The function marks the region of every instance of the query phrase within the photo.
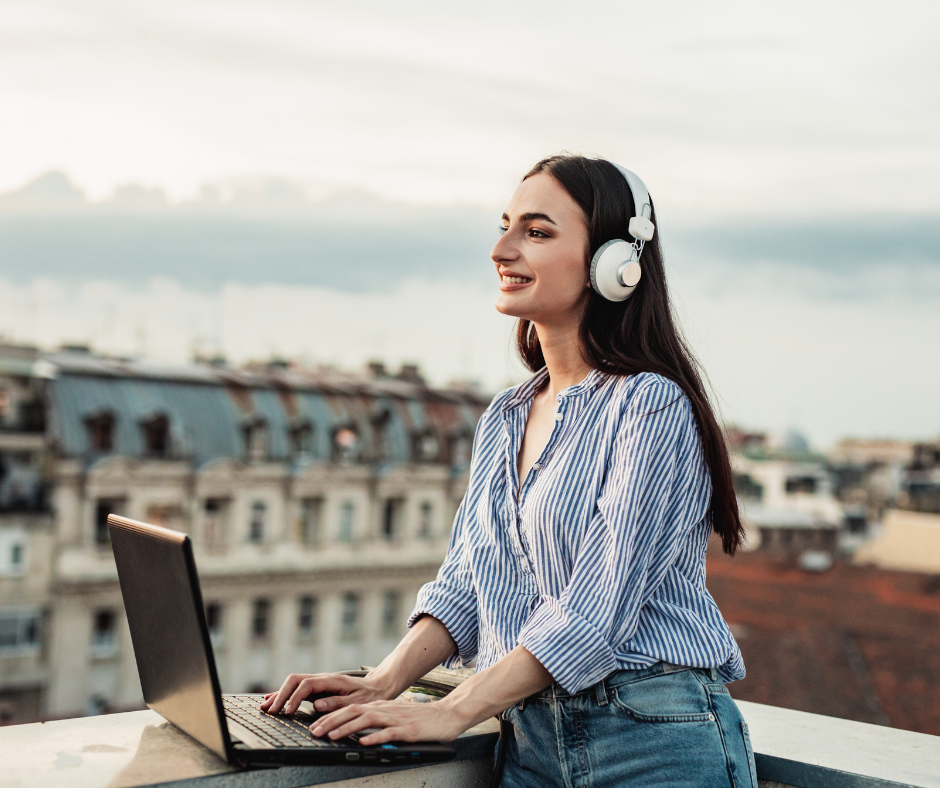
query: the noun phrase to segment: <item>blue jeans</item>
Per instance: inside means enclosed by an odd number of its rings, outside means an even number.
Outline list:
[[[625,786],[643,788],[757,788],[756,772],[746,722],[714,670],[688,668],[659,663],[646,669],[616,671],[595,686],[571,696],[555,685],[504,712],[504,717],[512,726],[506,741],[499,743],[507,748],[501,788],[602,788]]]

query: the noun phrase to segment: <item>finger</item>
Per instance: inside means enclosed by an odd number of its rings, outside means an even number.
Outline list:
[[[396,727],[386,727],[379,731],[374,732],[360,738],[359,743],[365,746],[379,745],[391,741],[403,741],[407,740],[404,735],[403,729]]]
[[[290,674],[285,680],[281,687],[274,696],[273,699],[268,699],[262,702],[261,709],[269,713],[273,714],[278,712],[304,678],[304,675]]]
[[[374,711],[367,711],[344,723],[328,733],[328,737],[334,740],[342,738],[367,728],[377,727],[382,728],[395,722],[389,715]]]
[[[361,704],[352,704],[324,716],[319,719],[312,725],[311,730],[315,736],[321,736],[325,735],[337,727],[363,714],[365,707]]]
[[[289,701],[285,704],[284,711],[289,714],[295,713],[303,701],[313,695],[328,694],[332,697],[349,694],[356,688],[347,677],[334,674],[316,674],[305,678],[292,694]]]
[[[337,695],[326,698],[320,698],[313,702],[314,707],[318,712],[329,713],[357,702],[361,702],[361,698],[357,698],[355,693],[348,695]]]
[[[290,697],[284,706],[284,714],[293,714],[300,708],[300,704],[310,696],[325,691],[323,688],[323,676],[308,676],[295,688]]]

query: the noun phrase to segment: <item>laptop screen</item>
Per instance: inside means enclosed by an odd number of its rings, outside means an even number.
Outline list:
[[[229,741],[221,703],[221,694],[204,616],[190,538],[184,534],[109,514],[108,521],[114,556],[145,702],[148,706],[224,759],[229,760]]]

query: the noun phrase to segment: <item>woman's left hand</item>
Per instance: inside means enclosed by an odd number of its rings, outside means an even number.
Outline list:
[[[362,737],[359,743],[365,746],[379,745],[391,741],[450,741],[464,731],[454,711],[441,702],[418,703],[394,700],[349,705],[321,717],[310,728],[315,736],[329,735],[329,739],[338,739],[368,728],[382,729]]]

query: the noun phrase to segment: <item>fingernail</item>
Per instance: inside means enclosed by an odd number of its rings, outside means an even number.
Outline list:
[[[316,702],[315,700],[314,706],[316,709],[321,711],[325,710],[326,706],[325,701],[321,700],[317,700]]]
[[[321,736],[323,732],[323,730],[322,726],[316,726],[312,731],[313,735],[316,736]]]

